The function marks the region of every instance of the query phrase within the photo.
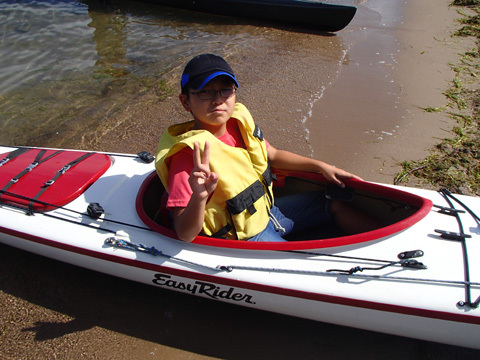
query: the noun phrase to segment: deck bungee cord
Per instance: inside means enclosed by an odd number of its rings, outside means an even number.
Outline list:
[[[0,195],[3,194],[29,201],[52,207],[59,210],[63,210],[69,212],[82,216],[86,216],[96,221],[107,222],[117,224],[149,231],[154,231],[147,227],[110,219],[99,217],[105,212],[99,203],[90,203],[87,208],[87,212],[82,212],[68,208],[64,206],[60,206],[14,193],[8,191],[0,190]],[[71,220],[57,215],[34,209],[28,207],[4,202],[0,196],[0,208],[4,206],[24,211],[28,215],[40,214],[48,217],[78,225],[93,228],[95,229],[113,233],[117,233],[117,231],[95,226],[91,224],[84,223],[80,221]]]
[[[457,213],[462,213],[467,212],[472,216],[479,226],[480,226],[480,217],[476,214],[466,205],[450,192],[449,190],[445,189],[441,189],[441,192],[447,196],[452,199],[465,209],[465,211],[460,209],[455,209]]]
[[[335,272],[336,270],[319,271],[311,270],[303,270],[268,267],[243,266],[235,265],[223,265],[211,266],[191,261],[167,254],[155,248],[121,239],[110,237],[105,240],[105,245],[132,251],[137,251],[155,256],[159,256],[167,258],[172,261],[192,265],[197,267],[211,270],[219,272],[231,272],[235,270],[242,270],[281,273],[326,276],[343,276],[361,278],[376,280],[385,280],[406,281],[428,283],[438,283],[456,285],[461,285],[480,286],[480,282],[473,282],[450,280],[434,279],[415,277],[405,277],[382,275],[374,275],[339,272]],[[389,261],[393,265],[401,265],[401,262],[395,261]],[[308,261],[313,259],[304,259]],[[388,261],[386,260],[378,260],[381,261]],[[375,269],[367,269],[370,270],[377,270]]]
[[[473,303],[471,299],[471,289],[469,261],[466,239],[472,236],[464,233],[463,223],[458,211],[450,199],[454,200],[468,212],[480,226],[480,220],[478,216],[462,202],[452,195],[450,191],[446,189],[441,189],[437,192],[443,197],[450,207],[449,211],[443,212],[447,215],[455,217],[457,221],[459,232],[455,233],[448,231],[437,229],[435,230],[443,239],[459,241],[462,247],[462,253],[464,266],[465,292],[465,300],[458,301],[457,305],[460,307],[478,308],[480,304],[480,295]]]
[[[387,264],[382,265],[377,267],[367,267],[357,266],[353,267],[348,270],[336,269],[330,269],[326,272],[331,272],[349,274],[353,274],[358,272],[362,272],[366,270],[380,270],[390,266],[399,265],[403,267],[418,269],[426,269],[427,267],[422,263],[412,259],[406,259],[408,260],[393,261]]]
[[[142,244],[137,244],[127,240],[119,239],[112,237],[108,237],[104,242],[105,245],[113,247],[146,253],[155,256],[159,256],[167,258],[173,261],[195,266],[197,267],[215,271],[219,271],[219,267],[213,267],[195,262],[190,261],[166,254],[152,246],[152,248]]]
[[[373,262],[378,262],[391,263],[391,260],[386,260],[370,258],[343,255],[333,254],[314,252],[294,250],[286,250],[290,253],[294,253],[324,257],[331,257],[343,259],[356,260],[368,261]],[[397,257],[402,260],[403,259],[409,259],[424,256],[424,252],[421,250],[415,250],[411,251],[406,251],[399,253]],[[321,260],[320,258],[316,260]],[[316,259],[311,259],[314,260]]]
[[[321,257],[330,257],[342,259],[355,260],[372,262],[385,263],[377,267],[368,267],[356,266],[347,270],[341,269],[331,269],[326,272],[333,272],[351,274],[358,272],[362,272],[365,270],[380,270],[390,266],[398,265],[409,268],[418,269],[428,269],[423,263],[413,259],[414,258],[423,256],[424,252],[421,250],[414,250],[410,251],[406,251],[402,252],[397,255],[399,261],[394,261],[350,256],[333,254],[302,251],[287,251],[287,252],[310,255],[313,255]],[[314,258],[309,260],[315,260]]]
[[[13,209],[24,211],[26,215],[40,214],[46,217],[52,218],[63,221],[73,224],[77,225],[91,228],[97,230],[108,232],[115,234],[117,233],[116,231],[92,225],[93,224],[84,223],[80,221],[73,220],[64,218],[60,216],[33,209],[28,208],[23,206],[4,202],[0,200],[0,207],[7,207]],[[58,209],[60,209],[78,214],[82,216],[88,216],[88,214],[82,213],[74,210],[59,206],[54,206]],[[12,196],[23,198],[26,200],[33,200],[33,199],[25,197],[20,196],[16,194],[6,191],[0,190],[0,194],[4,193]],[[53,205],[37,200],[33,201],[38,202],[44,205]]]

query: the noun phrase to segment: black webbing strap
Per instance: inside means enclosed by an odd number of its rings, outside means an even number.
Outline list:
[[[270,187],[270,186],[274,180],[275,182],[277,179],[276,175],[272,173],[271,168],[269,163],[267,167],[267,168],[263,174],[262,175],[264,181],[263,182],[265,186],[267,195],[268,195],[270,201],[270,205],[274,203],[274,196]]]
[[[87,158],[92,155],[96,153],[92,152],[89,152],[91,153],[86,153],[74,160],[65,165],[59,170],[57,172],[53,178],[49,180],[44,184],[39,192],[33,197],[28,206],[30,210],[32,210],[34,204],[39,198],[61,175],[65,174],[69,169]]]
[[[233,198],[226,201],[227,208],[232,215],[236,215],[246,210],[252,215],[257,211],[254,206],[254,203],[263,196],[265,195],[265,191],[264,187],[258,179],[246,189],[241,192]]]
[[[1,160],[0,161],[0,167],[7,163],[9,161],[21,155],[26,152],[27,152],[32,149],[30,148],[19,148],[9,153],[6,157]]]
[[[62,152],[64,150],[61,150],[57,151],[42,159],[42,158],[46,152],[46,150],[40,150],[36,157],[35,157],[34,161],[18,174],[9,181],[1,190],[4,191],[8,190],[11,186],[17,182],[20,178],[31,171],[37,166]]]
[[[228,224],[222,228],[215,233],[211,235],[210,236],[210,237],[215,238],[226,238],[226,236],[233,228],[234,227],[230,224]]]

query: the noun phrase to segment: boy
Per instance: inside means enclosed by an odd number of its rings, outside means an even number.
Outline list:
[[[181,240],[191,242],[200,233],[209,236],[252,241],[286,241],[281,237],[293,230],[300,230],[311,224],[328,221],[331,213],[349,212],[343,204],[334,201],[330,204],[322,193],[313,198],[311,194],[295,196],[295,198],[273,200],[271,166],[282,169],[321,172],[328,181],[344,187],[342,179],[361,179],[354,175],[320,161],[275,148],[266,141],[246,108],[236,102],[236,91],[239,85],[233,71],[223,58],[210,54],[203,54],[192,59],[186,66],[182,76],[180,100],[184,108],[192,114],[193,121],[172,126],[161,136],[156,159],[156,169],[169,195],[166,207],[173,213],[174,229]]]

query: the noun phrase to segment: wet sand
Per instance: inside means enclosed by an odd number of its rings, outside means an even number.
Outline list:
[[[442,138],[449,137],[448,133],[455,124],[445,113],[427,113],[422,108],[443,106],[447,101],[443,93],[450,86],[455,75],[449,64],[459,62],[459,54],[475,47],[473,41],[450,37],[458,25],[454,20],[460,17],[454,7],[448,7],[449,0],[438,0],[406,1],[405,15],[399,19],[394,9],[389,9],[390,3],[380,0],[368,2],[370,9],[377,9],[385,16],[368,25],[365,31],[358,31],[351,34],[354,44],[349,53],[349,62],[342,69],[341,75],[321,100],[315,104],[309,125],[312,133],[318,134],[314,145],[315,155],[358,174],[367,180],[388,183],[392,183],[401,161],[418,160],[428,156],[429,150]]]
[[[480,352],[471,350],[347,328],[233,306],[133,283],[50,260],[1,245],[0,250],[0,359],[134,359],[275,358],[282,359],[299,358],[316,359],[320,358],[403,359],[426,359],[479,358]],[[450,120],[439,114],[427,114],[417,107],[437,106],[446,103],[442,92],[454,76],[447,63],[456,60],[464,44],[449,37],[454,25],[455,11],[446,7],[449,1],[427,0],[410,2],[406,16],[398,23],[391,19],[378,19],[364,25],[361,15],[351,26],[366,27],[362,32],[351,33],[352,46],[339,77],[313,105],[312,116],[303,124],[294,123],[291,129],[277,129],[274,119],[266,120],[281,100],[263,101],[261,88],[255,88],[244,94],[245,102],[262,121],[264,130],[275,145],[322,158],[337,165],[354,171],[366,179],[391,183],[398,161],[422,158],[429,147],[451,127]],[[128,116],[138,121],[120,121],[118,127],[104,131],[109,136],[86,136],[78,146],[118,152],[137,152],[139,143],[147,150],[154,151],[160,134],[169,119],[188,118],[175,99],[159,104],[152,99],[150,107],[130,107]],[[243,71],[246,66],[239,55],[231,61]],[[159,113],[164,120],[157,124],[158,131],[152,131],[151,121],[158,118]],[[312,134],[323,133],[323,137],[305,137],[304,125]],[[388,62],[388,55],[397,45],[399,52]],[[381,6],[381,1],[372,0],[368,6]],[[297,146],[292,138],[305,139]],[[348,124],[339,129],[340,120]],[[386,49],[384,58],[377,59]]]

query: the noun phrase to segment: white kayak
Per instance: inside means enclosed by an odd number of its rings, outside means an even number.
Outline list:
[[[149,154],[136,155],[95,153],[80,151],[0,146],[0,242],[12,246],[72,264],[135,281],[202,297],[319,321],[460,346],[480,349],[480,219],[480,198],[461,195],[357,181],[348,181],[349,192],[328,196],[340,196],[385,224],[376,230],[354,235],[343,235],[329,228],[314,233],[304,233],[284,243],[259,243],[199,237],[192,244],[178,240],[169,225],[169,214],[161,207],[164,190],[156,174]],[[277,171],[276,196],[302,191],[318,191],[327,187],[320,174]]]

